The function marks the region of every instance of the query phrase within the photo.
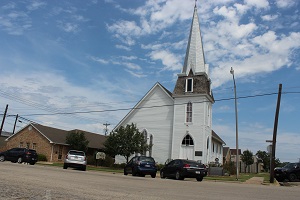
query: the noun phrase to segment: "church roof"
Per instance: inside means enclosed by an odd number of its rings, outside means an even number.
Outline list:
[[[206,73],[207,73],[207,69],[206,69],[204,53],[203,49],[202,40],[200,29],[199,18],[198,20],[197,8],[195,4],[194,11],[190,32],[187,48],[186,53],[184,64],[182,71],[182,75],[183,75],[187,76],[189,73],[191,69],[193,73],[193,74]]]

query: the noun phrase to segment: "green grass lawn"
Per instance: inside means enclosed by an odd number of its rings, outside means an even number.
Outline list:
[[[269,173],[257,173],[259,174],[253,173],[240,173],[238,179],[239,182],[244,182],[249,179],[253,177],[263,177],[265,182],[269,181]],[[237,181],[236,179],[236,175],[233,175],[229,176],[208,176],[203,179],[207,180],[224,181]]]
[[[269,173],[257,173],[259,174],[251,173],[240,173],[238,182],[244,182],[249,179],[253,177],[262,177],[264,178],[264,182],[269,183],[269,179],[270,179]],[[106,167],[97,166],[99,167],[88,165],[87,168],[87,170],[99,171],[117,173],[123,173],[123,169],[119,169]],[[204,177],[204,180],[221,181],[237,181],[236,179],[236,175],[233,175],[229,176],[208,176]],[[36,164],[60,167],[63,168],[63,163],[47,163],[40,162]]]

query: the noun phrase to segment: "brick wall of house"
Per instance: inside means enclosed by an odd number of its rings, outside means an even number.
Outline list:
[[[29,144],[29,148],[34,149],[36,150],[38,154],[42,154],[46,156],[47,157],[47,161],[51,161],[51,157],[52,147],[53,146],[52,162],[63,161],[64,157],[66,154],[67,150],[67,146],[61,145],[56,145],[50,144],[49,140],[48,140],[42,135],[32,127],[31,128],[27,127],[19,132],[14,136],[9,139],[6,144],[6,149],[10,149],[16,147],[27,147],[27,144]],[[60,149],[61,147],[61,155],[59,155]]]

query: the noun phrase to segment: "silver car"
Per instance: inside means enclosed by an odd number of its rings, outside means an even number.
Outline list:
[[[70,150],[66,156],[65,160],[64,161],[63,169],[67,169],[68,167],[77,168],[82,169],[80,170],[86,171],[87,159],[85,153],[86,152],[75,150]]]

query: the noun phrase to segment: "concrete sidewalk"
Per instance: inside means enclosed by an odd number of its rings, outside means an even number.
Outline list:
[[[262,177],[253,177],[244,182],[247,184],[263,184],[264,180],[264,178]]]

